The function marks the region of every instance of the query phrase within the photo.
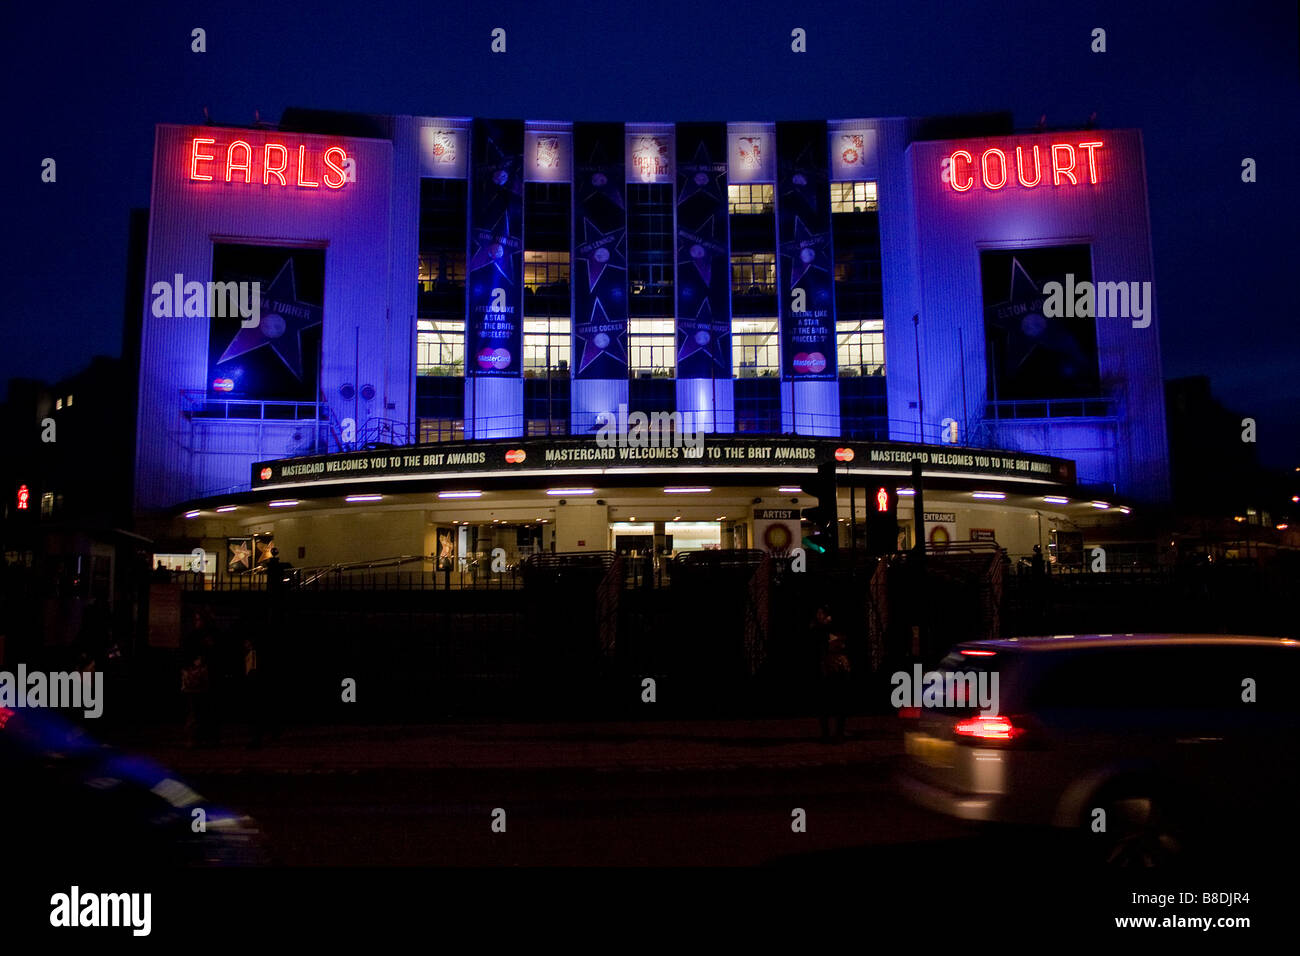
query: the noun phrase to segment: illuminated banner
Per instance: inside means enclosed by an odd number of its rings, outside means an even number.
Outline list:
[[[473,126],[473,173],[471,182],[467,333],[465,346],[467,375],[516,378],[522,376],[522,340],[523,158],[524,130],[522,121],[475,120]]]
[[[682,124],[677,126],[677,378],[682,379],[706,379],[731,377],[729,229],[725,124]]]
[[[940,167],[941,178],[955,192],[967,192],[977,187],[983,190],[996,191],[1005,188],[1068,187],[1095,185],[1103,178],[1098,166],[1105,160],[1104,142],[1094,139],[1086,139],[1081,141],[1044,143],[1028,142],[1012,147],[1008,145],[969,149],[957,149],[944,158]]]
[[[260,317],[255,325],[247,325],[238,314],[209,316],[207,393],[209,398],[226,399],[315,401],[322,327],[325,259],[324,249],[301,249],[216,242],[213,246],[212,281],[220,283],[257,283],[260,291]]]
[[[778,172],[777,190],[781,347],[782,380],[836,380],[837,372],[830,206],[826,153],[827,131],[825,122],[786,122],[777,124]]]
[[[572,482],[572,474],[586,471],[615,474],[680,468],[767,472],[813,471],[819,463],[848,459],[846,452],[852,451],[852,472],[897,475],[900,482],[908,481],[912,459],[921,460],[925,474],[1032,480],[1055,485],[1073,485],[1076,475],[1073,461],[1020,452],[896,443],[853,443],[846,446],[840,441],[776,436],[749,438],[710,435],[701,447],[601,447],[593,436],[551,439],[440,443],[260,462],[252,467],[251,490],[306,483],[363,482],[369,478],[428,478],[481,474],[496,476],[542,474],[541,481],[549,481],[544,472],[554,469],[571,476],[554,475],[554,480]]]
[[[229,131],[213,129],[211,135],[190,137],[187,178],[193,182],[220,182],[272,188],[287,187],[328,192],[344,188],[349,181],[355,181],[355,165],[342,146],[334,145],[321,147],[279,137],[273,138],[250,131]]]
[[[575,179],[573,280],[574,298],[574,377],[578,379],[626,379],[628,375],[627,338],[627,315],[626,208],[624,194],[624,130],[620,124],[576,124],[574,130]]]
[[[1044,286],[1050,282],[1077,284],[1092,279],[1091,248],[1085,244],[1003,250],[981,250],[980,258],[990,398],[995,401],[1026,399],[1040,400],[1095,397],[1100,391],[1096,320],[1090,316],[1046,316]]]

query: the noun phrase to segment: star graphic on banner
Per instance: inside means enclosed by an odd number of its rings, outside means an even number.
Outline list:
[[[269,561],[274,557],[273,552],[275,546],[272,538],[255,539],[255,544],[257,551],[257,564],[261,565]]]
[[[679,179],[681,184],[678,196],[678,204],[682,203],[697,193],[701,193],[720,202],[722,201],[727,168],[724,163],[713,163],[704,143],[700,142],[691,162],[679,167]]]
[[[521,247],[521,239],[510,234],[509,214],[504,212],[491,230],[476,230],[474,235],[476,246],[467,270],[471,273],[491,264],[507,283],[513,284],[512,266],[514,253],[518,252]]]
[[[689,328],[683,329],[684,334],[679,349],[678,364],[697,352],[704,351],[709,355],[715,365],[725,368],[721,360],[721,339],[730,333],[713,330],[713,319],[709,302],[706,297],[693,321],[694,331]]]
[[[597,195],[602,195],[620,209],[625,209],[621,178],[612,171],[617,169],[617,162],[613,163],[607,161],[600,154],[600,145],[596,144],[586,165],[578,167],[579,181],[581,189],[580,202],[584,204]]]
[[[989,311],[988,322],[1005,334],[1007,371],[1015,371],[1025,365],[1036,350],[1042,349],[1060,356],[1063,372],[1069,374],[1084,366],[1086,362],[1074,337],[1059,319],[1048,318],[1043,313],[1044,297],[1040,288],[1017,258],[1012,257],[1008,299],[993,305]]]
[[[252,562],[251,547],[243,541],[230,541],[229,548],[228,570],[235,570],[250,567]]]
[[[585,260],[587,267],[589,291],[593,291],[605,268],[625,269],[625,259],[622,251],[626,230],[621,228],[605,233],[596,228],[589,220],[584,218],[584,241],[575,249],[576,256]]]
[[[599,331],[586,335],[575,333],[576,337],[584,344],[578,368],[579,374],[583,371],[602,355],[607,355],[625,364],[627,359],[621,333],[612,335],[605,331]],[[603,327],[610,322],[598,298],[593,302],[592,311],[588,326]]]
[[[293,259],[288,259],[274,279],[261,293],[259,325],[249,328],[241,327],[219,358],[218,364],[268,345],[295,377],[301,380],[304,374],[301,337],[303,332],[322,323],[322,306],[300,301],[297,295]]]
[[[825,173],[810,156],[813,146],[809,143],[792,163],[781,163],[780,181],[785,185],[780,195],[797,199],[806,205],[810,211],[814,212],[818,210],[821,183],[827,178]]]
[[[711,215],[695,230],[679,229],[679,247],[686,257],[678,262],[678,266],[694,265],[706,287],[710,285],[712,260],[716,257],[724,257],[728,254],[726,248],[715,240],[716,227],[715,217]]]
[[[516,193],[520,192],[522,181],[520,176],[522,157],[502,150],[494,138],[488,136],[487,147],[496,156],[476,166],[479,176],[490,181],[500,188]]]
[[[810,269],[817,269],[827,271],[825,266],[818,263],[818,259],[823,259],[829,239],[829,233],[815,234],[808,230],[800,217],[795,216],[794,239],[781,245],[781,254],[791,259],[791,273],[790,288],[796,286]]]

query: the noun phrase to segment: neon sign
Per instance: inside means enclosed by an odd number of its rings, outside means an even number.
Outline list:
[[[1049,183],[1055,188],[1065,184],[1077,186],[1084,182],[1098,184],[1097,153],[1104,145],[1101,141],[1076,143],[1053,143],[1048,148],[1035,144],[1028,148],[1019,145],[1011,152],[995,147],[986,148],[976,157],[970,150],[957,149],[944,159],[941,168],[942,179],[956,192],[968,192],[978,183],[988,190],[996,191],[1015,183],[1024,188],[1032,188]]]
[[[214,138],[193,137],[191,141],[188,176],[191,181],[211,182],[220,180],[253,184],[287,186],[310,189],[324,187],[334,190],[342,188],[349,178],[345,168],[349,160],[345,150],[338,146],[327,147],[318,157],[305,144],[292,147],[280,142],[267,142],[258,149],[243,139],[235,139],[220,147]]]

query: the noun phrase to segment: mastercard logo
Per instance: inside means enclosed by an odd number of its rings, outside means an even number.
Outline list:
[[[218,378],[213,380],[212,386],[214,390],[222,392],[229,392],[233,391],[234,385],[233,379],[229,378]]]
[[[269,467],[264,467],[260,472],[260,479],[265,481],[266,480],[270,480],[272,476],[272,469]]]
[[[522,463],[526,458],[526,452],[522,449],[513,449],[505,451],[505,459],[507,463]]]
[[[855,458],[854,451],[850,448],[837,448],[834,453],[834,456],[837,461],[844,462],[850,462]]]

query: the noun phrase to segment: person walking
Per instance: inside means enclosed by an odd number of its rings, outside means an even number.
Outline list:
[[[249,748],[257,748],[261,746],[267,726],[267,691],[259,666],[259,657],[257,647],[251,639],[246,638],[243,642],[243,662],[245,699],[250,727]]]
[[[818,607],[810,626],[813,647],[818,657],[818,701],[819,721],[822,741],[838,744],[844,741],[848,705],[851,664],[847,654],[845,638],[836,631],[830,609],[823,605]]]

